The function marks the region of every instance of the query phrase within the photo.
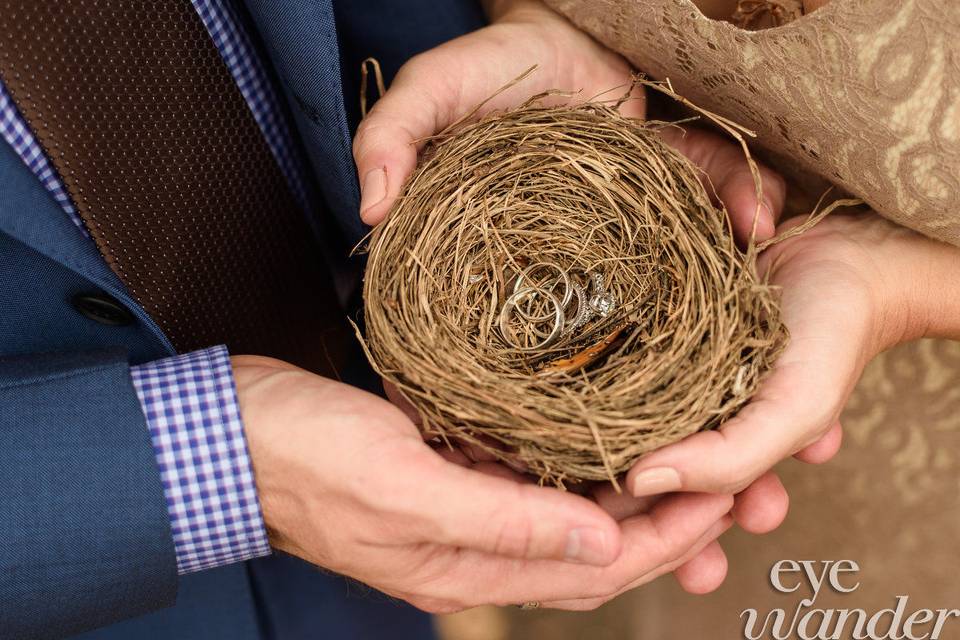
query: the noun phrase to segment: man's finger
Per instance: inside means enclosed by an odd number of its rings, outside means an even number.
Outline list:
[[[461,588],[466,575],[471,588],[459,598],[468,605],[490,602],[503,605],[516,604],[534,600],[543,602],[611,596],[633,584],[645,582],[672,570],[687,559],[694,548],[719,521],[732,522],[727,513],[734,503],[731,496],[687,494],[666,497],[647,514],[622,521],[622,551],[613,563],[604,567],[572,564],[546,560],[521,562],[498,559],[486,554],[461,552],[457,566],[447,571],[443,579],[431,586],[440,594]]]
[[[401,512],[410,524],[419,521],[419,527],[414,527],[423,537],[422,541],[447,545],[510,558],[545,559],[604,566],[614,561],[621,551],[621,533],[615,521],[590,500],[551,488],[527,484],[447,463],[430,454],[430,462],[424,461],[395,481],[402,486],[395,495],[403,498]]]
[[[727,559],[722,550],[717,555],[714,545],[719,549],[718,538],[731,527],[733,521],[730,516],[725,516],[711,526],[690,549],[680,557],[660,567],[654,572],[640,577],[623,586],[614,593],[600,597],[543,602],[542,607],[577,611],[592,610],[613,599],[627,592],[640,587],[671,571],[675,573],[685,567],[682,576],[678,576],[682,587],[692,593],[706,593],[718,587],[726,577]]]
[[[704,181],[708,190],[715,195],[728,211],[736,239],[743,245],[749,240],[757,205],[756,186],[748,164],[741,148],[732,142],[714,133],[695,128],[668,127],[663,130],[663,136],[666,142],[688,158],[704,172]],[[756,239],[765,240],[773,236],[776,223],[782,213],[786,195],[786,184],[780,175],[759,163],[762,191],[761,212],[757,224]]]

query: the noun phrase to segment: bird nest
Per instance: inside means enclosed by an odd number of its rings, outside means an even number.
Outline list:
[[[698,431],[718,427],[748,401],[786,340],[774,292],[756,276],[754,248],[742,252],[734,242],[726,212],[713,204],[699,170],[659,137],[664,123],[647,123],[621,116],[618,103],[544,106],[540,95],[520,107],[461,125],[433,140],[386,221],[371,238],[364,288],[367,354],[376,370],[403,393],[423,417],[422,429],[435,437],[474,444],[553,483],[614,479],[642,455]]]

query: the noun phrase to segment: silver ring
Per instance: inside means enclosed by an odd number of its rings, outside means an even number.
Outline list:
[[[515,295],[525,288],[532,288],[538,292],[542,291],[537,287],[522,287],[523,281],[525,277],[529,279],[537,270],[544,267],[557,271],[564,286],[564,293],[562,299],[559,300],[562,309],[566,309],[570,302],[574,293],[571,284],[570,278],[568,273],[557,265],[549,262],[542,261],[533,264],[522,270],[514,281],[513,290]],[[528,322],[543,322],[549,319],[549,316],[532,316],[517,305],[516,311],[518,315]],[[554,281],[552,284],[552,288],[543,290],[542,293],[552,293],[558,282]]]
[[[574,282],[573,286],[577,297],[577,303],[576,312],[566,325],[563,335],[568,336],[584,325],[591,319],[593,314],[587,300],[587,296],[585,288],[578,283]]]
[[[516,348],[522,351],[534,351],[549,347],[562,334],[565,322],[564,310],[556,296],[552,292],[540,292],[532,288],[526,288],[514,293],[505,301],[500,313],[499,324],[502,338]],[[509,327],[510,315],[515,309],[520,314],[517,304],[523,297],[538,293],[543,293],[552,304],[554,308],[554,325],[551,331],[542,341],[531,346],[523,346],[510,338],[514,335]],[[537,332],[537,336],[542,336],[542,332]]]

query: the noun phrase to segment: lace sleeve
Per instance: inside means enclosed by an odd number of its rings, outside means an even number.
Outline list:
[[[960,3],[937,0],[834,0],[821,9],[779,27],[750,32],[704,16],[690,0],[546,0],[571,21],[654,77],[670,79],[678,93],[757,132],[759,145],[773,155],[775,166],[794,178],[812,173],[865,200],[883,216],[935,238],[960,246],[960,37]]]

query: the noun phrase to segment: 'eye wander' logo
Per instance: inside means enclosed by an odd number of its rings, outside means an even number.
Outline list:
[[[960,617],[960,609],[916,609],[908,613],[909,595],[896,595],[894,607],[870,613],[861,608],[848,609],[814,608],[823,587],[827,587],[838,594],[851,594],[861,586],[857,576],[860,566],[854,560],[822,561],[780,560],[770,570],[770,583],[776,591],[783,594],[795,593],[806,584],[812,596],[801,600],[795,609],[773,609],[763,617],[753,608],[743,610],[740,614],[745,640],[902,640],[935,640],[960,637],[960,622],[952,619]],[[949,634],[943,635],[946,628],[952,629]]]

